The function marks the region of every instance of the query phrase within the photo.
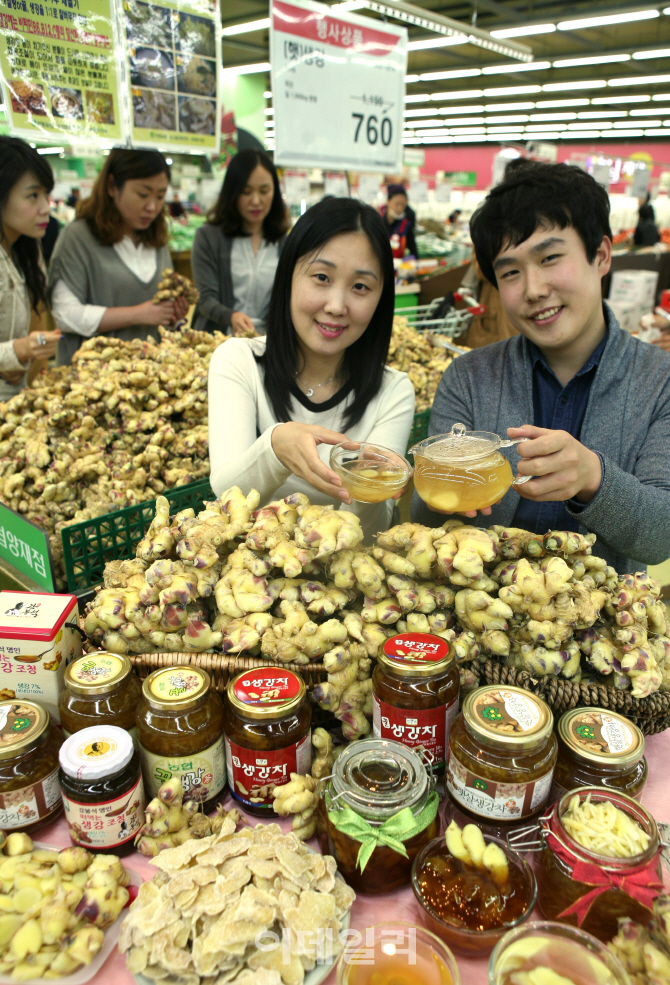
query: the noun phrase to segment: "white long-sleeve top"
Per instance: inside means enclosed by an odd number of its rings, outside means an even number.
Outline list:
[[[24,337],[28,334],[31,318],[30,301],[24,277],[13,261],[12,257],[0,245],[0,372],[26,371],[26,367],[19,362],[12,343],[15,339]],[[3,393],[2,399],[8,399]],[[18,390],[24,383],[15,388]]]
[[[349,506],[316,490],[304,480],[296,476],[279,461],[272,447],[271,434],[279,423],[264,387],[263,370],[254,357],[265,353],[265,339],[231,338],[214,351],[209,368],[209,447],[212,488],[217,496],[233,485],[239,486],[245,493],[254,488],[260,493],[262,504],[299,492],[307,494],[312,503],[332,505],[358,514],[367,541],[379,531],[388,529],[394,504],[390,501],[374,504],[354,503]],[[414,389],[407,374],[386,367],[380,391],[370,401],[361,420],[345,432],[351,440],[375,442],[404,455],[413,419],[415,399]],[[293,422],[320,426],[338,432],[343,430],[343,415],[353,398],[351,392],[338,405],[323,411],[309,409],[292,396],[290,416]],[[327,465],[332,445],[320,444],[317,449],[322,460]]]

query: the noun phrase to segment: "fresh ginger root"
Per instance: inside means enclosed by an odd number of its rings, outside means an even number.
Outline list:
[[[331,736],[324,728],[316,728],[312,734],[312,746],[316,754],[312,758],[311,775],[317,780],[329,775],[332,771],[333,764],[335,759],[335,752]]]
[[[358,517],[353,513],[342,510],[336,510],[331,506],[308,505],[297,507],[300,517],[294,532],[294,538],[297,545],[304,548],[316,549],[315,558],[329,557],[337,551],[355,548],[363,539],[363,533]]]
[[[136,553],[137,557],[147,563],[169,556],[174,546],[175,541],[171,528],[169,508],[169,502],[165,496],[157,496],[155,504],[155,515],[144,537],[137,546]]]
[[[165,848],[175,847],[192,838],[205,838],[220,829],[223,817],[227,814],[217,807],[219,820],[210,818],[199,811],[199,805],[195,799],[185,798],[180,777],[172,777],[159,788],[157,795],[145,808],[145,823],[135,837],[135,843],[139,852],[148,857],[154,857]],[[236,811],[227,813],[233,816],[237,824],[241,821],[241,815]]]
[[[316,831],[316,820],[314,813],[318,803],[318,798],[316,794],[317,778],[309,775],[305,776],[295,773],[290,773],[290,783],[282,785],[275,785],[273,793],[273,806],[276,813],[280,816],[294,815],[292,829],[296,836],[301,840],[306,840],[312,837]]]
[[[434,544],[437,554],[437,567],[445,575],[451,577],[453,572],[460,575],[469,582],[479,580],[485,577],[484,564],[491,564],[499,558],[499,553],[496,535],[476,527],[466,526],[459,526],[449,530]]]
[[[500,553],[503,559],[520,558],[525,555],[533,557],[542,557],[545,553],[542,537],[531,532],[518,528],[507,527],[495,525],[489,529],[497,536]]]
[[[416,575],[421,578],[430,578],[437,556],[434,542],[443,536],[443,528],[430,528],[414,523],[403,523],[377,535],[377,546],[385,551],[397,553],[402,550],[406,551],[406,560],[414,567]]]
[[[197,303],[200,296],[192,281],[188,278],[178,273],[171,268],[166,268],[162,273],[162,280],[158,283],[156,292],[152,300],[154,304],[158,304],[166,300],[172,300],[178,297],[185,296],[190,306]]]
[[[370,725],[368,718],[372,711],[371,696],[370,660],[364,645],[351,642],[348,647],[336,646],[324,655],[323,663],[328,675],[327,681],[319,684],[315,687],[312,694],[313,700],[326,710],[333,712],[336,718],[342,722],[342,733],[347,740],[351,741],[369,733]]]

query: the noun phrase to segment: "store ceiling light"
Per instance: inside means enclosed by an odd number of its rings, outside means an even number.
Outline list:
[[[484,105],[472,105],[455,107],[450,105],[450,106],[441,107],[437,110],[441,115],[454,114],[460,114],[465,115],[469,113],[479,113],[483,112],[485,108]]]
[[[421,102],[430,100],[430,96],[426,94],[420,95],[405,95],[404,99],[404,103]]]
[[[670,112],[670,106],[665,111],[663,107],[655,106],[654,107],[642,109],[633,109],[629,111],[629,116],[633,117],[648,116],[654,116],[664,112]]]
[[[581,122],[570,123],[566,126],[571,130],[587,130],[595,127],[608,129],[614,126],[608,121],[601,120],[597,121]]]
[[[542,88],[538,85],[529,85],[527,86],[517,86],[485,89],[482,94],[486,97],[489,97],[528,94],[540,92]]]
[[[566,120],[576,120],[578,115],[574,112],[566,112],[562,113],[542,114],[530,114],[530,122],[548,122]]]
[[[598,119],[620,117],[625,117],[628,115],[626,111],[620,110],[622,111],[610,110],[605,111],[597,110],[599,111],[577,112],[577,119]]]
[[[270,62],[261,62],[259,63],[253,63],[242,65],[227,67],[223,69],[224,72],[236,75],[261,73],[270,71],[271,67]]]
[[[419,82],[421,77],[417,74],[409,74],[404,77],[405,84]]]
[[[455,136],[466,134],[483,134],[487,131],[485,127],[465,127],[461,128],[451,128],[450,133]]]
[[[670,48],[666,48],[662,49],[658,49],[634,52],[632,56],[633,59],[638,60],[652,59],[664,57],[670,57]]]
[[[240,24],[224,27],[221,32],[223,36],[232,36],[247,33],[254,31],[266,29],[270,26],[270,18],[267,17],[256,20]]]
[[[626,104],[647,102],[651,99],[650,95],[641,95],[615,96],[609,96],[593,98],[590,102],[595,105],[616,104]],[[655,99],[660,97],[652,97]]]
[[[267,117],[268,116],[274,115],[274,109],[272,108],[266,108],[264,109],[264,113]]]
[[[488,139],[485,135],[474,135],[470,136],[453,137],[453,142],[460,143],[482,142]]]
[[[523,128],[522,126],[515,127],[508,125],[504,126],[487,126],[487,133],[497,133],[522,132]]]
[[[428,98],[432,101],[447,101],[474,98],[481,98],[484,94],[483,90],[474,89],[472,90],[463,90],[448,92],[439,92],[431,93],[429,97],[420,97],[423,98]]]
[[[489,117],[488,120],[497,124],[508,123],[506,124],[515,123],[523,123],[528,122],[529,118],[527,115],[511,115],[507,116],[499,116]]]
[[[599,88],[603,88],[607,84],[605,80],[583,80],[576,81],[553,83],[542,85],[542,91],[551,92],[577,90]]]
[[[537,61],[539,62],[524,63],[512,62],[499,65],[486,66],[482,68],[482,74],[487,75],[516,73],[522,71],[539,71],[551,68],[551,63],[547,61]]]
[[[596,139],[600,137],[600,132],[596,130],[592,131],[580,131],[576,132],[570,131],[565,131],[558,135],[558,139]]]
[[[659,16],[659,11],[655,9],[646,9],[648,10],[633,11],[562,21],[557,24],[558,30],[562,31],[581,30],[594,27],[604,26],[638,21],[656,18]]]
[[[426,127],[441,126],[445,124],[445,121],[438,119],[429,119],[411,120],[411,126],[415,128]]]
[[[494,37],[499,38],[510,38],[528,36],[556,32],[556,26],[552,23],[546,23],[542,24],[518,26],[498,30],[494,30],[489,33]]]
[[[535,103],[533,107],[542,110],[546,109],[561,108],[589,105],[590,101],[588,98],[576,98],[572,99],[550,100]]]
[[[418,136],[424,136],[445,135],[449,133],[449,130],[446,128],[427,128],[425,129],[416,129],[414,133]]]
[[[632,57],[628,54],[611,54],[607,55],[591,56],[557,60],[553,62],[553,67],[558,68],[562,68],[579,67],[589,65],[594,65],[628,61]]]
[[[482,74],[482,70],[478,68],[468,68],[464,69],[449,70],[440,72],[423,73],[418,76],[406,76],[406,81],[419,81],[424,82],[460,78],[466,78],[478,76]]]
[[[656,102],[661,101],[665,102],[666,101],[670,101],[670,93],[666,94],[656,94],[651,97],[652,101]],[[644,99],[649,100],[649,95]]]
[[[266,130],[268,128],[274,128],[275,125],[274,120],[266,120],[264,125],[265,125]]]
[[[489,104],[485,108],[488,113],[533,109],[535,104],[532,102],[513,102],[511,103]]]
[[[271,99],[272,97],[272,92],[268,90],[263,93],[263,97],[266,99]]]
[[[408,51],[429,49],[464,44],[469,42],[466,36],[455,36],[453,37],[444,37],[432,38],[408,42],[407,47]]]
[[[611,136],[617,139],[625,137],[640,137],[644,135],[644,131],[641,129],[630,129],[628,130],[613,130],[608,133],[607,136]],[[605,136],[604,131],[601,135]]]
[[[543,123],[541,124],[528,124],[524,129],[529,132],[531,131],[560,130],[568,128],[568,123]]]
[[[670,82],[670,75],[659,75],[634,77],[614,78],[610,79],[608,84],[613,87],[634,85],[647,84],[651,85],[660,84],[664,84]]]
[[[37,148],[37,152],[39,155],[43,155],[60,154],[65,152],[65,147],[59,146],[57,147],[45,147]]]
[[[644,137],[653,136],[659,136],[667,138],[669,133],[665,130],[659,129],[649,129],[644,131]]]
[[[447,126],[470,125],[476,125],[483,124],[485,121],[484,117],[467,117],[459,118],[458,117],[451,119],[446,119],[439,121],[442,124]]]

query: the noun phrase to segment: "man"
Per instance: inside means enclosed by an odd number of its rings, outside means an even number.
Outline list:
[[[489,281],[498,287],[505,313],[520,335],[463,355],[450,365],[439,385],[431,415],[430,434],[447,433],[455,422],[463,422],[468,429],[531,439],[511,449],[508,457],[520,476],[535,477],[509,491],[500,502],[475,517],[478,525],[500,524],[544,532],[557,528],[597,534],[595,550],[620,572],[635,571],[670,557],[670,357],[655,347],[646,345],[623,331],[601,297],[601,280],[611,266],[611,236],[607,193],[587,174],[572,166],[525,162],[508,170],[502,183],[493,189],[471,220],[471,233],[479,265]],[[444,517],[429,510],[415,493],[412,518],[435,527]]]

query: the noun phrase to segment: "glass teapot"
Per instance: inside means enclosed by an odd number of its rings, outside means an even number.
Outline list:
[[[508,460],[498,450],[530,439],[503,440],[496,433],[468,431],[463,423],[456,423],[449,434],[435,435],[415,444],[409,451],[415,458],[414,484],[419,495],[431,509],[447,513],[480,510],[499,501],[513,484],[519,485],[529,480],[532,476],[514,477]]]

